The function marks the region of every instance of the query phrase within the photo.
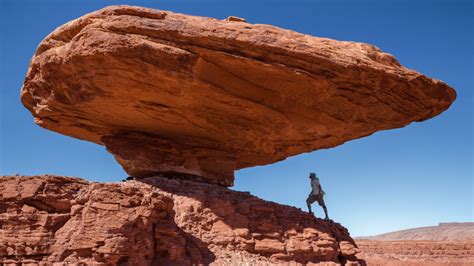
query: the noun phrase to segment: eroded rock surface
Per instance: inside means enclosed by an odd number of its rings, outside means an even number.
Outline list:
[[[43,40],[32,60],[22,91],[22,102],[31,112],[39,125],[60,133],[104,145],[131,176],[144,177],[163,172],[177,172],[204,177],[206,182],[232,185],[234,170],[252,166],[272,163],[297,154],[340,145],[346,141],[366,136],[380,130],[402,127],[414,121],[421,121],[437,115],[448,108],[455,98],[454,90],[441,81],[432,79],[401,66],[394,57],[369,44],[338,41],[310,36],[268,25],[251,24],[240,18],[232,17],[222,20],[184,15],[144,8],[125,6],[113,6],[89,14],[61,26]]]
[[[90,183],[82,179],[47,175],[26,177],[20,176],[6,176],[0,178],[0,264],[23,264],[44,262],[85,263],[90,265],[96,263],[139,265],[183,265],[235,262],[259,263],[280,262],[337,264],[344,260],[357,265],[356,254],[358,250],[346,229],[339,224],[316,219],[298,209],[262,200],[243,192],[238,192],[214,185],[156,177],[121,183]]]

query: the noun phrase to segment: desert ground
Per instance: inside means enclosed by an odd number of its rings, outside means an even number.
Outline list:
[[[474,223],[442,223],[437,226],[417,228],[390,233],[372,237],[360,238],[356,238],[356,242],[361,252],[356,256],[364,260],[369,265],[474,265]]]

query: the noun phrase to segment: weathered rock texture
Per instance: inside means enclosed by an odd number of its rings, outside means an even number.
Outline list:
[[[22,102],[32,113],[37,123],[45,128],[67,135],[105,145],[129,174],[136,177],[145,177],[161,172],[178,172],[203,177],[208,181],[231,186],[235,169],[272,163],[293,155],[336,146],[350,140],[366,136],[380,130],[402,127],[414,121],[421,121],[437,115],[448,108],[455,98],[454,90],[442,82],[427,77],[401,66],[395,58],[373,46],[364,43],[346,42],[314,37],[267,25],[251,24],[234,17],[224,20],[184,15],[144,8],[125,6],[113,6],[89,14],[61,26],[43,40],[32,60],[22,91]]]
[[[345,261],[357,264],[355,256],[358,250],[346,229],[337,223],[317,219],[297,209],[262,200],[243,192],[237,192],[218,186],[189,181],[167,179],[162,177],[146,178],[139,182],[135,181],[120,183],[90,183],[81,179],[48,175],[31,177],[9,176],[0,177],[0,264],[23,264],[44,262],[83,263],[90,265],[96,263],[139,265],[182,265],[236,262],[257,263],[282,262],[335,264]]]

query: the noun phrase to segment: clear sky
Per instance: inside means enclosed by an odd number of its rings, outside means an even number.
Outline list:
[[[473,221],[473,113],[474,9],[471,1],[311,1],[86,1],[44,1],[0,0],[1,44],[0,86],[1,91],[0,126],[0,175],[20,174],[29,175],[48,173],[81,177],[95,181],[117,181],[127,176],[110,154],[101,146],[61,135],[41,128],[34,124],[32,116],[19,102],[20,90],[30,59],[41,40],[58,26],[87,13],[112,4],[130,4],[195,15],[223,18],[232,15],[245,18],[252,23],[270,24],[308,34],[336,39],[371,43],[393,55],[404,65],[427,75],[444,81],[456,89],[458,98],[451,108],[439,116],[421,123],[415,123],[401,129],[380,132],[365,138],[348,142],[336,148],[299,155],[276,164],[237,171],[234,189],[249,192],[264,199],[305,209],[305,199],[310,190],[308,172],[316,171],[327,194],[325,199],[332,218],[349,228],[353,236],[368,235],[414,227],[434,225],[440,222]],[[315,205],[318,215],[322,217],[322,210]]]

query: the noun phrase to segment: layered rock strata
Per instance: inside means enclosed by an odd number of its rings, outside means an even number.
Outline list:
[[[369,44],[339,41],[311,36],[267,25],[246,23],[244,19],[233,17],[223,20],[185,15],[145,8],[126,6],[112,6],[86,15],[59,27],[42,41],[32,59],[22,90],[21,101],[33,114],[36,123],[50,130],[105,146],[131,176],[145,177],[160,173],[181,173],[200,178],[207,182],[232,186],[234,170],[252,166],[269,164],[297,154],[337,146],[347,141],[369,135],[380,130],[402,127],[414,121],[422,121],[435,116],[448,108],[455,98],[455,91],[444,83],[427,77],[400,65],[394,57]]]
[[[337,265],[342,262],[359,264],[355,256],[358,250],[346,229],[339,224],[315,218],[295,208],[265,201],[243,192],[237,192],[214,185],[156,177],[121,183],[92,183],[76,178],[46,175],[42,176],[5,176],[0,178],[0,265],[18,264],[59,263],[72,264],[76,263],[114,265],[163,265],[220,264],[228,262],[257,263],[323,263]]]

